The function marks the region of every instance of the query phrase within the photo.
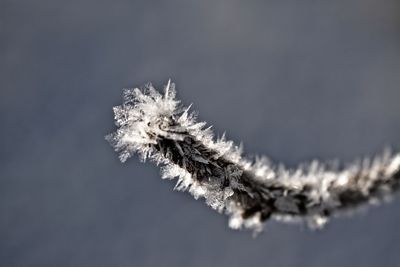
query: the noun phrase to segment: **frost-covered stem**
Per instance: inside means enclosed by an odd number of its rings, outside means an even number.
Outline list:
[[[226,141],[224,137],[215,141],[210,128],[204,129],[205,123],[196,123],[195,116],[179,105],[179,101],[175,100],[175,92],[174,85],[168,82],[163,96],[149,84],[144,89],[124,90],[124,105],[114,108],[116,123],[119,130],[106,137],[120,154],[120,160],[124,161],[137,151],[144,160],[149,157],[158,164],[163,164],[163,178],[171,178],[178,177],[176,188],[180,190],[188,190],[195,198],[204,197],[208,205],[217,210],[230,215],[230,227],[235,228],[243,227],[261,230],[262,223],[270,217],[287,221],[296,221],[304,219],[313,226],[322,226],[330,216],[337,214],[343,210],[351,210],[365,203],[377,202],[390,196],[400,187],[400,154],[391,155],[387,153],[372,160],[366,159],[342,169],[328,167],[316,161],[293,170],[274,166],[265,158],[252,162],[242,158],[240,149],[230,141]]]

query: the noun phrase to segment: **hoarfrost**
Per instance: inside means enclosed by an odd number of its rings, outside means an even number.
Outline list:
[[[270,218],[286,222],[305,222],[312,228],[320,228],[327,222],[329,217],[353,210],[366,203],[376,203],[389,197],[400,187],[400,154],[391,154],[387,151],[381,156],[353,163],[342,169],[327,166],[317,161],[301,165],[296,169],[288,169],[281,165],[275,166],[265,157],[258,158],[253,162],[241,156],[242,148],[227,140],[224,134],[218,141],[214,139],[211,127],[205,128],[206,123],[196,121],[196,115],[189,111],[191,106],[184,108],[176,98],[175,84],[168,82],[164,89],[164,94],[159,93],[150,83],[141,89],[126,89],[123,93],[123,104],[114,108],[116,131],[105,137],[119,154],[119,158],[123,163],[136,152],[144,162],[148,158],[162,165],[162,178],[177,179],[176,190],[189,191],[195,199],[204,198],[206,203],[214,209],[229,215],[229,226],[234,229],[247,228],[260,231],[265,221]]]

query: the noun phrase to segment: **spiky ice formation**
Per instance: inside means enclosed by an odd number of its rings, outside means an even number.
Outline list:
[[[119,154],[120,160],[124,162],[137,152],[143,161],[148,158],[162,165],[162,178],[178,178],[176,189],[190,192],[196,199],[203,197],[208,205],[218,211],[230,215],[229,226],[236,229],[244,227],[259,231],[266,220],[272,218],[287,222],[298,221],[307,221],[311,227],[321,227],[331,216],[336,215],[345,210],[353,210],[363,204],[376,203],[391,196],[400,186],[400,155],[387,153],[371,160],[367,159],[340,169],[327,166],[316,161],[300,166],[296,169],[287,169],[281,166],[276,167],[266,158],[252,162],[241,157],[241,149],[223,137],[216,141],[210,128],[205,128],[205,122],[198,123],[194,114],[180,105],[180,101],[175,99],[176,94],[174,84],[169,82],[165,87],[164,94],[160,94],[150,83],[141,89],[126,89],[123,94],[123,104],[114,108],[117,131],[106,137]]]

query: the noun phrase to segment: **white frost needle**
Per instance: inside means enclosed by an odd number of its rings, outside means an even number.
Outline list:
[[[120,160],[124,162],[135,153],[139,154],[142,160],[149,158],[157,164],[162,164],[162,178],[177,178],[176,189],[190,192],[196,199],[202,197],[209,206],[220,212],[226,213],[230,217],[229,226],[236,229],[247,228],[260,231],[265,221],[270,218],[288,222],[306,221],[313,227],[322,227],[329,218],[342,212],[354,210],[363,204],[375,203],[388,198],[400,187],[400,154],[385,153],[374,159],[352,164],[342,169],[330,167],[316,161],[302,165],[296,169],[287,169],[281,165],[275,166],[265,157],[252,162],[242,157],[240,148],[231,141],[225,140],[225,136],[218,140],[214,139],[211,127],[205,128],[205,122],[198,123],[194,114],[189,112],[189,108],[184,108],[176,98],[175,85],[169,81],[162,95],[150,84],[141,89],[125,89],[123,95],[123,105],[114,108],[117,130],[106,137],[119,154]]]

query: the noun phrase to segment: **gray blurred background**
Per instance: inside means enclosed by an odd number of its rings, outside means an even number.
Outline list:
[[[267,154],[275,161],[292,166],[315,158],[351,160],[360,156],[381,152],[385,145],[400,149],[400,3],[395,0],[360,0],[198,1],[143,1],[121,0],[110,1],[0,0],[0,266],[305,266],[400,266],[400,200],[352,217],[333,220],[323,231],[312,232],[302,227],[271,222],[257,239],[253,239],[250,232],[231,231],[227,226],[227,219],[185,193],[173,192],[174,181],[161,181],[158,168],[151,164],[142,164],[135,157],[123,165],[103,137],[114,130],[112,107],[121,103],[121,88],[138,86],[151,81],[159,88],[171,77],[177,84],[178,96],[186,105],[194,102],[194,109],[200,111],[200,119],[213,124],[217,135],[226,131],[229,138],[244,143],[246,155]]]

